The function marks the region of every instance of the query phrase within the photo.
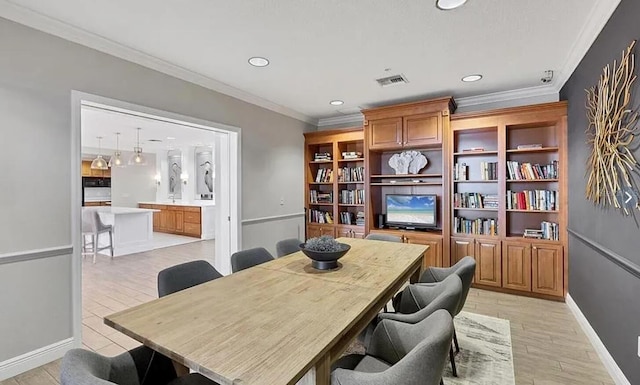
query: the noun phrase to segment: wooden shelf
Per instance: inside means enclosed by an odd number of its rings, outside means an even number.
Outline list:
[[[538,243],[559,244],[561,244],[561,241],[557,240],[540,239],[534,238],[526,238],[521,234],[509,234],[504,240],[511,241],[527,242]]]
[[[366,182],[362,181],[354,181],[350,182],[338,182],[338,184],[363,184]]]
[[[497,212],[498,210],[498,208],[468,208],[458,207],[454,207],[454,210],[476,211],[484,211]]]
[[[333,182],[309,182],[309,185],[333,185]]]
[[[557,210],[531,210],[513,209],[508,209],[505,211],[510,212],[530,213],[554,213],[556,214],[560,212]]]
[[[309,205],[324,206],[333,206],[333,203],[313,203],[309,202]]]
[[[497,155],[499,151],[490,150],[492,151],[472,151],[454,152],[453,155],[456,156],[469,156],[490,155]]]
[[[519,149],[507,149],[506,152],[509,153],[526,153],[547,152],[556,152],[560,149],[557,147],[544,147],[540,148]]]
[[[363,158],[355,158],[351,159],[339,159],[338,162],[360,162],[366,160]]]
[[[397,175],[393,174],[388,174],[386,175],[371,175],[370,177],[371,179],[376,178],[390,178],[388,179],[395,178],[409,178],[413,179],[428,178],[438,178],[444,176],[441,174],[401,174]]]
[[[338,206],[353,207],[364,207],[364,204],[345,204],[339,203]]]
[[[457,183],[496,183],[499,181],[497,180],[455,180],[452,182]]]
[[[508,180],[505,182],[510,183],[536,183],[553,182],[557,182],[560,180],[556,179],[522,179],[520,180]]]
[[[386,182],[384,183],[370,183],[371,186],[435,186],[442,185],[442,183],[430,182],[410,183],[405,182],[395,183],[390,183]]]
[[[452,232],[451,235],[452,237],[463,238],[474,238],[472,239],[480,238],[493,239],[497,239],[501,238],[497,235],[476,234],[470,233],[458,233]]]

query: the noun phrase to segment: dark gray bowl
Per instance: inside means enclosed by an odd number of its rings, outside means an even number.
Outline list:
[[[349,251],[351,246],[347,244],[340,243],[341,249],[340,251],[330,252],[325,252],[319,251],[309,250],[305,248],[305,243],[300,244],[300,248],[303,253],[312,260],[312,265],[315,269],[322,270],[330,270],[334,269],[338,267],[337,261]]]

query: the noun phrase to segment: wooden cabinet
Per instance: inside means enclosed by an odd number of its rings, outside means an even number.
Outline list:
[[[466,256],[471,256],[475,258],[474,239],[469,238],[465,238],[451,237],[451,265],[453,265]]]
[[[475,283],[490,286],[500,287],[502,284],[501,243],[499,240],[477,239],[475,242],[475,252],[476,266]]]
[[[406,232],[403,237],[403,242],[411,244],[420,244],[429,246],[429,247],[424,256],[423,263],[424,269],[431,266],[442,267],[442,237],[435,238],[421,234],[410,233]]]
[[[91,176],[91,162],[89,161],[82,161],[81,164],[81,176],[83,177],[87,177]]]
[[[403,120],[403,146],[413,146],[411,147],[438,144],[442,142],[442,134],[441,113],[436,114],[424,114],[405,117]]]
[[[343,237],[364,239],[364,230],[359,226],[337,226],[335,232],[336,230],[336,238]]]
[[[91,165],[92,161],[84,160],[81,163],[81,176],[84,177],[111,177],[111,169],[109,168],[106,170],[91,169]]]
[[[154,209],[161,211],[153,213],[153,231],[160,232],[178,234],[200,238],[202,234],[201,229],[201,208],[194,206],[160,205],[148,204],[139,204],[139,208]]]
[[[539,244],[534,243],[531,248],[532,278],[532,291],[535,293],[546,294],[556,296],[564,296],[563,283],[563,251],[562,246],[555,245]]]
[[[335,229],[333,225],[329,224],[321,225],[323,224],[307,224],[307,239],[321,236],[326,235],[330,236],[335,237]]]
[[[394,118],[374,120],[369,122],[370,133],[369,138],[369,149],[379,149],[400,148],[403,144],[403,119],[399,116],[398,118]]]
[[[518,242],[508,242],[504,241],[503,247],[505,252],[503,258],[503,279],[502,286],[509,289],[529,292],[531,289],[531,253],[530,244]]]

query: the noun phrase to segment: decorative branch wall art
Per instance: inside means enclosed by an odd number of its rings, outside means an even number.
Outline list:
[[[598,85],[587,90],[587,101],[586,106],[589,123],[587,130],[587,144],[593,149],[587,163],[588,178],[585,195],[587,199],[602,207],[611,206],[622,210],[627,216],[633,208],[638,208],[638,198],[634,185],[633,174],[637,165],[635,157],[630,148],[637,131],[638,112],[632,110],[632,87],[637,77],[635,74],[634,47],[637,41],[633,41],[623,53],[619,66],[615,60],[613,66],[607,65],[603,70]]]

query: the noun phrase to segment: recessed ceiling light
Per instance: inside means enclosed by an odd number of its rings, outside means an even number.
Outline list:
[[[344,101],[340,100],[333,100],[329,102],[330,104],[331,105],[336,106],[343,105],[344,103]]]
[[[480,80],[484,77],[482,75],[478,74],[472,74],[474,75],[469,75],[462,78],[461,80],[464,82],[475,82]]]
[[[165,139],[170,140],[174,140],[177,138],[170,136],[169,136]]]
[[[263,57],[252,57],[248,60],[249,64],[250,64],[256,67],[265,67],[269,65],[269,60]]]
[[[451,10],[459,7],[463,5],[468,1],[466,0],[436,0],[436,7],[441,10]]]

